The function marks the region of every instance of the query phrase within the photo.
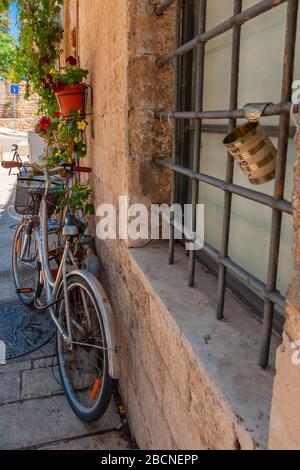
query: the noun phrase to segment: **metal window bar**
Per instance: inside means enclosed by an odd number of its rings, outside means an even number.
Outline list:
[[[204,77],[205,46],[205,43],[202,42],[197,45],[197,66],[196,89],[196,112],[201,112],[203,107]],[[202,134],[202,120],[197,119],[195,123],[194,144],[194,150],[192,166],[194,173],[198,172],[200,165]],[[196,178],[192,178],[192,214],[191,225],[193,233],[195,233],[197,226],[197,222],[196,218],[197,214],[197,204],[199,196],[199,182]],[[199,27],[198,27],[200,34],[204,34],[206,27],[206,8],[207,4],[206,0],[202,0],[200,3],[199,16]],[[195,251],[191,249],[189,259],[189,286],[193,288],[195,279]]]
[[[261,347],[259,363],[261,367],[266,368],[268,364],[273,320],[274,305],[278,305],[281,309],[285,309],[285,299],[276,289],[282,217],[282,213],[292,214],[292,203],[284,199],[284,194],[288,139],[291,134],[290,124],[291,94],[294,66],[297,26],[298,0],[264,0],[242,12],[242,0],[234,0],[234,12],[233,17],[205,32],[206,12],[206,0],[200,0],[199,34],[193,39],[182,45],[180,39],[181,5],[181,0],[176,0],[176,45],[175,50],[157,60],[157,65],[161,66],[174,59],[175,64],[174,79],[174,95],[173,112],[155,112],[155,118],[174,118],[173,150],[171,163],[162,158],[156,160],[157,164],[172,170],[172,205],[175,201],[177,176],[182,175],[192,178],[192,194],[193,214],[197,203],[199,183],[205,183],[224,191],[224,215],[222,235],[222,247],[220,253],[205,242],[203,251],[219,263],[217,307],[217,318],[222,320],[224,309],[224,298],[226,286],[226,274],[228,270],[256,291],[263,299],[265,304]],[[272,196],[233,184],[233,159],[228,155],[225,181],[199,172],[200,161],[201,137],[206,128],[201,121],[205,119],[229,119],[229,129],[234,129],[237,119],[246,118],[244,109],[237,109],[241,27],[246,22],[287,2],[285,49],[283,61],[283,72],[281,102],[277,104],[269,104],[265,109],[262,116],[280,116],[279,130],[275,126],[271,127],[274,136],[279,134],[274,192]],[[262,282],[231,260],[228,255],[232,193],[272,208],[272,219],[267,284]],[[202,111],[204,64],[204,48],[206,42],[231,29],[233,29],[230,104],[228,110],[216,110]],[[183,112],[178,110],[178,101],[180,57],[194,49],[198,48],[197,90],[195,111]],[[195,121],[194,127],[195,137],[192,170],[177,163],[178,141],[178,120],[188,120]],[[189,262],[189,284],[194,285],[195,256],[191,254]],[[169,263],[174,264],[174,229],[172,229],[169,250]],[[164,10],[174,2],[165,1],[161,6]],[[220,126],[210,125],[211,132],[217,132]],[[299,106],[295,106],[295,112],[300,110]],[[196,220],[193,215],[193,227]]]
[[[223,134],[227,134],[228,132],[228,126],[222,125],[216,125],[203,124],[202,127],[202,132],[207,133]],[[268,136],[273,137],[277,137],[278,139],[279,134],[279,130],[278,126],[274,126],[266,125],[264,128]],[[293,139],[295,135],[297,130],[295,126],[290,126],[289,134],[289,138]],[[192,123],[189,128],[188,126],[186,129],[193,130],[194,128]]]
[[[174,62],[174,83],[173,104],[174,110],[178,109],[179,99],[180,64],[180,60],[178,56],[176,56]],[[181,18],[182,0],[176,0],[176,43],[176,47],[179,47],[181,40]],[[178,120],[175,120],[174,125],[173,131],[172,154],[172,164],[175,165],[177,160],[178,146],[178,132],[179,128],[178,124]],[[170,265],[174,265],[175,229],[173,223],[171,223],[170,232],[169,257],[169,261]],[[171,207],[176,201],[176,183],[177,177],[176,172],[172,172],[171,193]],[[171,222],[174,222],[174,214],[175,213],[171,212]]]
[[[238,23],[233,26],[232,52],[231,67],[231,79],[230,102],[230,109],[231,111],[237,108],[238,104],[238,93],[239,73],[240,53],[241,31],[241,25]],[[232,193],[228,191],[225,191],[223,220],[222,237],[221,258],[228,258],[229,244],[230,228],[232,201]],[[217,311],[216,315],[218,320],[222,320],[224,316],[225,290],[226,286],[226,275],[227,273],[225,264],[220,263],[219,270],[217,297]],[[233,183],[234,168],[234,161],[228,152],[227,156],[226,173],[226,183],[231,184]],[[234,0],[234,17],[238,16],[242,10],[242,0]],[[236,126],[237,120],[234,118],[230,118],[229,123],[229,131],[232,131]]]

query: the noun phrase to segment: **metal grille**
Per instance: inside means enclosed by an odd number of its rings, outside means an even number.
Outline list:
[[[263,328],[259,363],[264,369],[268,365],[274,310],[274,306],[278,305],[281,309],[285,309],[285,298],[276,290],[282,219],[282,213],[292,214],[292,203],[284,199],[285,181],[288,141],[291,132],[290,125],[290,115],[297,26],[298,0],[264,0],[243,11],[243,0],[234,0],[234,16],[206,31],[206,12],[207,0],[199,0],[199,34],[185,43],[182,39],[182,13],[184,0],[176,0],[176,42],[175,49],[157,60],[157,66],[161,67],[174,60],[174,99],[172,112],[157,112],[155,117],[159,119],[166,118],[174,118],[172,157],[171,162],[161,158],[155,161],[158,165],[169,168],[172,172],[171,204],[177,203],[178,175],[182,175],[191,179],[192,191],[192,229],[196,231],[196,207],[198,202],[199,184],[207,184],[224,191],[222,242],[220,252],[208,244],[204,244],[204,251],[218,263],[217,320],[224,319],[224,307],[227,271],[231,272],[259,294],[264,301]],[[233,183],[234,167],[233,158],[228,154],[225,180],[219,179],[200,172],[202,132],[218,132],[222,126],[204,125],[202,120],[217,119],[229,119],[229,132],[236,127],[237,119],[246,118],[244,109],[238,109],[238,93],[240,62],[241,28],[243,24],[275,8],[286,3],[286,24],[285,47],[283,62],[283,73],[280,103],[267,105],[262,116],[279,116],[279,129],[273,126],[266,130],[272,134],[279,135],[274,188],[273,196],[240,186]],[[267,282],[264,283],[237,264],[229,256],[229,245],[232,198],[233,194],[269,207],[272,211],[271,231]],[[232,44],[230,102],[228,110],[203,110],[205,44],[228,30],[232,30]],[[193,112],[183,112],[179,110],[179,100],[181,84],[180,74],[183,57],[196,48],[197,60],[196,95]],[[194,123],[194,144],[192,168],[187,168],[179,162],[180,128],[179,123],[188,119]],[[191,251],[189,257],[189,285],[194,286],[196,253]],[[169,247],[169,262],[173,265],[175,244],[174,233],[174,225],[171,224],[171,235]],[[160,16],[174,1],[167,0],[155,9]],[[295,105],[295,112],[299,111],[299,107]]]

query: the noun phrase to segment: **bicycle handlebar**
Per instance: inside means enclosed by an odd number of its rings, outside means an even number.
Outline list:
[[[35,168],[37,167],[34,165],[24,165],[24,164],[20,162],[7,161],[3,161],[2,160],[1,165],[4,169],[20,168],[24,167]],[[70,168],[72,172],[83,173],[91,173],[92,169],[89,167],[77,166],[73,166],[75,167],[70,167]],[[66,171],[66,168],[60,167],[56,167],[56,168],[49,170],[52,172]],[[41,171],[41,168],[38,168],[39,171]]]
[[[88,167],[79,166],[75,166],[73,171],[80,173],[90,173],[88,174],[92,173],[92,168]]]
[[[79,173],[91,173],[92,171],[93,170],[89,167],[77,166],[69,166],[71,167],[65,166],[61,166],[48,170],[52,173],[58,173],[63,171],[67,171],[69,170],[74,173],[74,172]]]
[[[6,169],[18,168],[22,168],[23,166],[24,165],[20,162],[6,161],[2,161],[1,164],[2,167]]]

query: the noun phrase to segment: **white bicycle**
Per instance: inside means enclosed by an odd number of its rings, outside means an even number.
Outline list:
[[[49,229],[49,219],[55,203],[55,190],[60,184],[68,185],[70,178],[64,179],[60,177],[61,167],[51,170],[39,167],[39,175],[33,172],[34,166],[26,165],[26,172],[20,171],[17,182],[15,202],[15,211],[22,216],[22,220],[15,233],[12,254],[12,267],[17,294],[24,304],[35,307],[37,311],[48,309],[57,330],[57,350],[58,366],[64,391],[71,408],[83,422],[92,422],[101,417],[107,409],[112,393],[114,382],[118,377],[118,351],[113,314],[104,290],[97,278],[87,271],[79,269],[75,254],[75,242],[79,235],[78,227],[66,207],[64,213],[65,222],[61,232],[63,239],[60,250],[49,250],[49,238],[53,229]],[[72,177],[80,172],[91,172],[87,167],[66,167],[62,169]],[[16,168],[22,169],[22,162],[2,162],[2,166],[7,169]]]

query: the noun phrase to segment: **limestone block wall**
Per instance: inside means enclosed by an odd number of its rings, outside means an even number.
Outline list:
[[[87,135],[89,153],[86,163],[93,167],[93,187],[96,208],[101,203],[111,203],[118,207],[119,196],[128,196],[130,202],[143,202],[147,204],[170,201],[170,174],[157,168],[152,161],[156,155],[171,156],[171,131],[154,118],[154,110],[172,109],[172,65],[157,69],[154,59],[172,48],[174,37],[174,8],[169,9],[162,17],[155,17],[153,11],[156,0],[66,0],[65,7],[65,55],[75,49],[78,53],[81,66],[90,70],[88,81],[93,86],[93,107],[89,106],[89,124]],[[132,241],[118,240],[97,241],[97,247],[102,266],[102,281],[109,296],[117,319],[121,352],[121,369],[120,386],[127,408],[129,419],[140,447],[146,449],[184,449],[191,448],[228,449],[251,448],[252,443],[245,443],[237,434],[235,419],[217,397],[204,371],[199,369],[192,350],[147,282],[147,278],[137,266],[130,250]],[[293,416],[291,401],[299,394],[297,374],[300,370],[292,367],[287,355],[285,342],[278,354],[277,373],[270,439],[271,446],[286,446],[294,429],[297,435],[293,444],[298,446],[300,433],[297,420],[300,410]],[[295,339],[300,332],[299,317],[298,278],[297,265],[289,295],[286,334]],[[297,205],[297,185],[294,200],[296,229],[300,220]],[[295,171],[297,182],[300,176],[300,157]],[[289,378],[285,379],[285,371],[289,369]],[[295,255],[298,248],[296,239]]]
[[[77,42],[77,17],[79,2],[79,0],[65,0],[64,7],[62,11],[62,18],[64,25],[65,32],[63,40],[63,48],[62,58],[63,65],[67,57],[71,55],[78,57]]]
[[[169,10],[162,18],[157,18],[153,13],[155,2],[142,0],[130,0],[128,4],[128,145],[128,177],[131,202],[142,202],[147,205],[158,202],[169,202],[170,180],[168,171],[163,171],[152,164],[154,155],[169,156],[171,151],[171,131],[166,124],[164,128],[159,120],[153,119],[154,111],[172,109],[172,102],[173,90],[171,85],[173,81],[173,68],[172,64],[162,68],[158,68],[155,63],[157,58],[173,48],[174,44],[174,10]]]
[[[31,96],[28,100],[25,99],[26,85],[25,83],[19,83],[19,95],[16,96],[16,105],[17,129],[26,131],[33,129],[36,121],[37,105],[37,96]],[[10,88],[11,82],[6,80],[0,81],[0,127],[13,128],[14,124],[13,102],[14,98],[10,93]]]
[[[89,163],[93,169],[93,186],[96,206],[102,203],[112,203],[118,208],[118,196],[129,196],[129,202],[142,202],[146,204],[170,201],[170,174],[157,169],[153,163],[155,155],[170,157],[171,145],[171,133],[167,126],[163,127],[154,117],[154,110],[172,109],[172,65],[159,69],[155,65],[156,58],[173,47],[174,31],[174,9],[170,9],[162,18],[155,17],[153,11],[156,2],[145,0],[121,0],[96,2],[92,0],[79,0],[79,12],[77,38],[80,64],[90,70],[89,81],[93,87],[94,100],[88,133]],[[192,350],[182,337],[178,328],[170,318],[167,310],[152,292],[146,278],[137,266],[130,252],[130,240],[97,241],[98,253],[102,263],[102,281],[112,303],[118,325],[121,365],[120,386],[134,433],[140,447],[145,449],[238,448],[234,419],[223,403],[219,402],[199,367]],[[200,404],[205,401],[207,405],[206,409]]]
[[[297,141],[297,159],[295,163],[294,170],[293,208],[294,212],[294,269],[287,296],[285,332],[282,344],[277,352],[277,356],[276,367],[277,371],[275,379],[270,428],[270,448],[281,450],[289,449],[300,450],[300,403],[299,399],[300,393],[300,132],[298,132]]]

